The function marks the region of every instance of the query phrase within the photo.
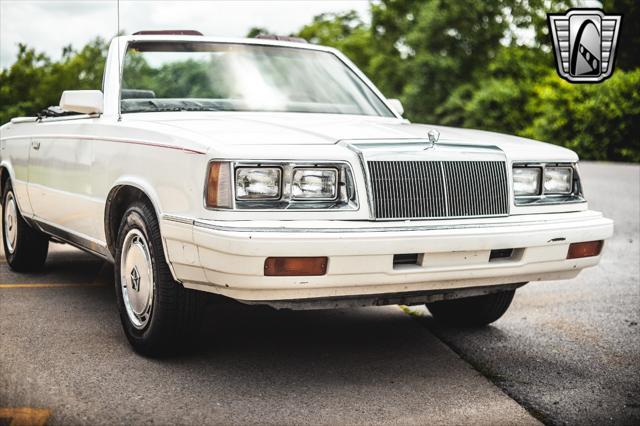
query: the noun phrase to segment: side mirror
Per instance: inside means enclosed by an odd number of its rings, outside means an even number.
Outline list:
[[[66,111],[75,112],[84,114],[103,113],[103,93],[99,90],[70,90],[68,91],[64,91],[61,97],[59,107]]]
[[[402,116],[404,112],[404,109],[402,103],[397,99],[387,99],[389,106],[396,112],[400,115]]]

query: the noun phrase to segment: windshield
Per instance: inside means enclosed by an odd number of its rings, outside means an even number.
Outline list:
[[[123,66],[121,97],[121,113],[168,111],[247,111],[302,112],[368,115],[393,117],[392,113],[362,80],[336,56],[329,52],[285,47],[201,42],[135,42],[129,44]]]

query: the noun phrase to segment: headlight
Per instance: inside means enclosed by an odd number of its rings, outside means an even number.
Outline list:
[[[544,173],[544,190],[545,194],[570,194],[572,191],[573,170],[569,167],[546,167]]]
[[[580,203],[585,202],[576,163],[522,163],[513,165],[513,181],[514,203],[519,206],[548,205],[557,204]]]
[[[538,167],[513,167],[513,188],[515,196],[534,196],[540,194],[541,175],[542,169]]]
[[[359,205],[353,172],[349,163],[345,161],[332,161],[320,162],[302,161],[229,160],[209,162],[205,191],[205,207],[210,209],[253,210],[269,211],[274,210],[308,211],[315,210],[334,210],[353,211],[358,210]]]
[[[332,200],[336,198],[337,194],[338,173],[336,169],[301,168],[294,169],[291,191],[294,200],[312,199],[325,200]]]
[[[236,195],[236,199],[241,200],[272,200],[279,199],[281,194],[281,168],[268,168],[240,168],[236,169],[236,177],[235,181]]]

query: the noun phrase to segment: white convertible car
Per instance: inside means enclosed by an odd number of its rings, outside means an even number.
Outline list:
[[[29,271],[43,267],[50,241],[66,242],[115,263],[117,300],[126,336],[137,351],[153,355],[172,348],[195,328],[203,307],[204,291],[248,303],[291,309],[304,309],[393,304],[426,304],[437,320],[463,326],[478,326],[497,320],[507,309],[517,288],[531,281],[567,279],[599,261],[604,240],[613,234],[613,222],[587,207],[574,152],[557,146],[488,132],[408,123],[398,101],[385,98],[347,58],[335,49],[282,39],[212,39],[187,31],[180,34],[146,32],[115,38],[110,46],[102,90],[64,91],[59,105],[36,117],[15,118],[1,128],[1,168],[4,244],[8,265],[16,271]]]

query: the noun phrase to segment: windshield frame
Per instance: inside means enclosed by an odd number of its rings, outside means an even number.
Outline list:
[[[287,42],[274,42],[270,40],[250,39],[223,39],[184,37],[160,38],[156,36],[143,36],[141,37],[126,37],[118,55],[119,62],[118,67],[117,104],[116,110],[119,118],[124,114],[136,114],[145,112],[122,112],[122,90],[124,74],[125,59],[131,44],[140,43],[173,43],[180,44],[184,42],[229,45],[265,46],[269,47],[304,50],[309,50],[327,53],[332,55],[344,66],[361,82],[391,115],[379,115],[347,114],[324,112],[318,114],[353,115],[382,118],[389,118],[404,119],[389,104],[386,98],[373,83],[356,65],[337,49],[325,46]],[[273,113],[277,111],[242,111],[246,112],[261,112]],[[297,112],[278,111],[278,113],[295,113]],[[160,112],[158,111],[145,111],[149,112]]]

